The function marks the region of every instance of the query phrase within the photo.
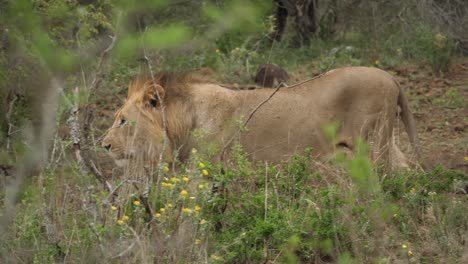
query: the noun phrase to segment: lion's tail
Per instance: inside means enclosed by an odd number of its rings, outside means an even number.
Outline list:
[[[427,166],[423,159],[422,154],[421,147],[417,133],[416,128],[414,116],[410,110],[409,105],[407,98],[398,82],[394,80],[399,89],[398,102],[399,107],[400,105],[401,111],[401,118],[405,126],[406,131],[409,137],[409,139],[414,149],[418,159],[423,169],[427,169]]]

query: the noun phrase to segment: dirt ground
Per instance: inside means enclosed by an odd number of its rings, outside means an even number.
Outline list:
[[[434,76],[430,73],[430,69],[422,69],[415,67],[403,67],[393,69],[394,74],[398,79],[408,94],[411,106],[417,122],[418,132],[423,150],[425,160],[431,166],[440,164],[448,168],[468,171],[468,160],[465,160],[468,154],[468,60],[455,63],[449,73],[442,77],[438,77]],[[459,93],[451,94],[451,91],[458,91]]]
[[[429,166],[441,165],[447,168],[460,170],[468,172],[468,64],[468,58],[454,63],[449,73],[442,76],[435,76],[428,67],[420,67],[409,65],[394,67],[386,70],[396,77],[407,94],[416,120],[418,132],[423,150],[424,158]],[[95,105],[96,113],[94,119],[94,126],[99,131],[105,131],[111,124],[116,109],[121,106],[126,93],[125,85],[119,92],[110,93],[108,89],[100,89],[101,93],[106,93],[99,96],[100,100]],[[105,175],[109,176],[113,175],[113,163],[104,152],[97,153],[101,168]],[[400,124],[399,140],[401,139],[400,148],[407,153],[411,153],[411,148],[409,144],[402,124]],[[311,74],[307,70],[291,73],[291,83],[309,78]],[[454,94],[450,94],[450,90],[459,91]]]

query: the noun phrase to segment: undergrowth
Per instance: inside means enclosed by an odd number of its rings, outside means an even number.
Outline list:
[[[342,170],[322,163],[319,168],[310,158],[310,150],[294,156],[288,161],[276,166],[261,161],[254,165],[238,145],[233,151],[232,159],[227,166],[211,162],[203,149],[193,149],[190,160],[177,172],[163,165],[160,170],[162,181],[159,189],[155,184],[148,197],[149,214],[134,183],[123,184],[121,188],[130,188],[130,192],[117,191],[118,196],[114,196],[103,190],[95,178],[81,174],[75,164],[62,165],[29,179],[22,193],[15,222],[7,236],[2,239],[2,257],[7,263],[22,262],[37,263],[107,261],[115,263],[259,263],[263,262],[296,263],[325,262],[348,263],[433,263],[445,262],[457,263],[463,255],[463,234],[467,231],[464,189],[468,179],[467,174],[438,167],[428,172],[406,171],[376,176],[375,188],[363,188],[375,172],[362,168],[367,155],[358,155],[351,159],[342,161]],[[111,183],[118,185],[123,179],[116,179]]]

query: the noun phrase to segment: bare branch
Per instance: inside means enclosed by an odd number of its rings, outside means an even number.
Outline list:
[[[256,106],[251,112],[243,124],[224,145],[222,150],[220,154],[220,160],[224,162],[224,155],[227,149],[233,140],[241,133],[242,129],[246,127],[248,123],[259,108],[267,102],[279,91],[282,86],[282,84],[280,84],[267,98]]]

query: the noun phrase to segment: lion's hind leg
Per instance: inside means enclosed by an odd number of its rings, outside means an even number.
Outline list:
[[[391,142],[389,142],[390,146],[389,159],[390,157],[390,168],[391,170],[395,170],[409,168],[409,164],[408,160],[406,156],[400,149],[397,145],[395,141],[395,137],[392,137]]]

